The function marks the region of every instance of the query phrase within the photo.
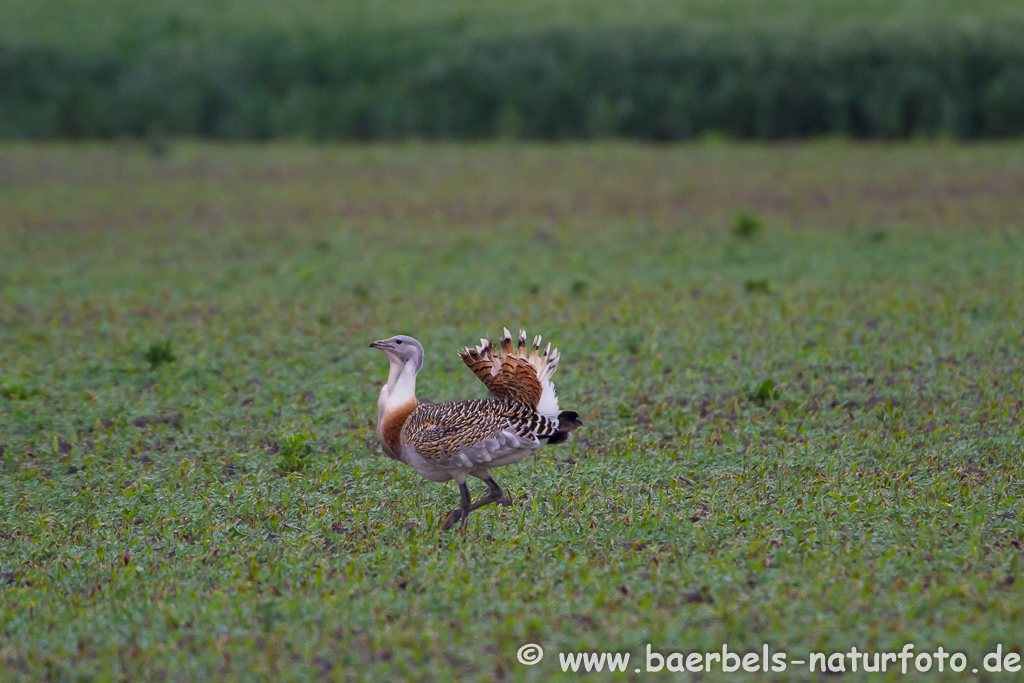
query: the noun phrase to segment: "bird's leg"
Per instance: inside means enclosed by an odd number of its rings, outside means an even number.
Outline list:
[[[488,494],[470,506],[471,511],[492,503],[494,503],[506,506],[512,503],[511,499],[505,496],[503,491],[493,478],[489,477],[484,481],[489,490]]]
[[[489,477],[484,481],[488,488],[488,493],[477,501],[469,505],[467,510],[458,508],[451,511],[445,520],[442,531],[446,531],[462,518],[464,528],[467,523],[466,518],[470,512],[492,503],[507,506],[512,504],[512,500],[504,494],[502,489],[493,478]],[[468,487],[460,484],[460,491],[466,491],[463,500],[463,508],[465,508],[466,498],[468,494]]]
[[[461,497],[461,507],[450,511],[443,524],[442,531],[447,531],[457,522],[461,519],[463,532],[466,528],[468,523],[468,514],[472,509],[470,493],[467,484],[463,483],[459,485]]]
[[[460,484],[461,504],[462,521],[461,528],[462,533],[465,534],[468,524],[468,516],[472,508],[471,503],[471,495],[467,484],[465,483]]]

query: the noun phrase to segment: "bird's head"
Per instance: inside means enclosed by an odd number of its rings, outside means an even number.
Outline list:
[[[422,345],[415,338],[405,335],[397,335],[389,338],[373,342],[368,346],[383,351],[392,362],[404,366],[411,366],[414,371],[418,372],[422,366],[424,354]]]

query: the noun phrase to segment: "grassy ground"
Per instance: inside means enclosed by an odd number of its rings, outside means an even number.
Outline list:
[[[635,672],[647,643],[663,653],[771,648],[797,660],[811,651],[898,650],[965,652],[972,670],[993,647],[1023,650],[1021,453],[1024,256],[1024,146],[859,145],[837,142],[768,146],[711,143],[687,146],[204,146],[0,146],[0,666],[5,680],[211,679],[546,680],[559,673],[557,653],[592,649],[632,653],[628,678],[670,677]],[[429,400],[477,397],[484,391],[453,350],[504,325],[546,335],[564,354],[556,381],[564,408],[579,410],[586,424],[571,443],[496,473],[517,505],[474,513],[467,538],[437,534],[438,522],[458,501],[455,486],[429,483],[381,455],[373,437],[374,401],[387,367],[367,342],[400,331],[418,336],[428,351],[418,393]],[[518,664],[515,652],[527,641],[542,644],[548,655],[533,668]],[[775,680],[815,679],[795,664]]]

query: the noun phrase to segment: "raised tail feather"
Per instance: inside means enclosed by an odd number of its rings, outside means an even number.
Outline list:
[[[511,333],[506,327],[500,343],[500,349],[496,352],[489,339],[481,339],[481,344],[475,348],[466,347],[459,355],[465,363],[487,387],[491,394],[497,398],[521,401],[529,405],[538,413],[550,417],[558,417],[560,410],[554,388],[550,380],[557,367],[560,356],[557,349],[552,350],[550,344],[541,352],[541,336],[536,336],[528,352],[526,332],[521,330],[517,345],[513,346]]]

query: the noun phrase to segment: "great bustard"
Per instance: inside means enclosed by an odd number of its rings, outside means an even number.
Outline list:
[[[536,337],[528,354],[526,332],[521,330],[517,347],[513,347],[511,335],[505,328],[499,352],[495,352],[489,340],[482,338],[480,347],[463,349],[459,354],[465,363],[489,389],[493,399],[420,404],[415,397],[416,376],[423,363],[423,346],[413,337],[399,335],[369,344],[387,354],[391,370],[379,396],[377,431],[384,451],[388,456],[412,467],[423,477],[438,482],[455,479],[461,492],[461,506],[448,513],[442,529],[447,530],[461,519],[465,531],[470,512],[491,503],[509,504],[501,488],[492,477],[489,470],[519,461],[543,445],[564,442],[571,431],[582,425],[576,412],[561,411],[550,379],[559,364],[558,350],[540,350],[541,337]],[[466,482],[469,475],[484,480],[489,493],[473,503]]]

